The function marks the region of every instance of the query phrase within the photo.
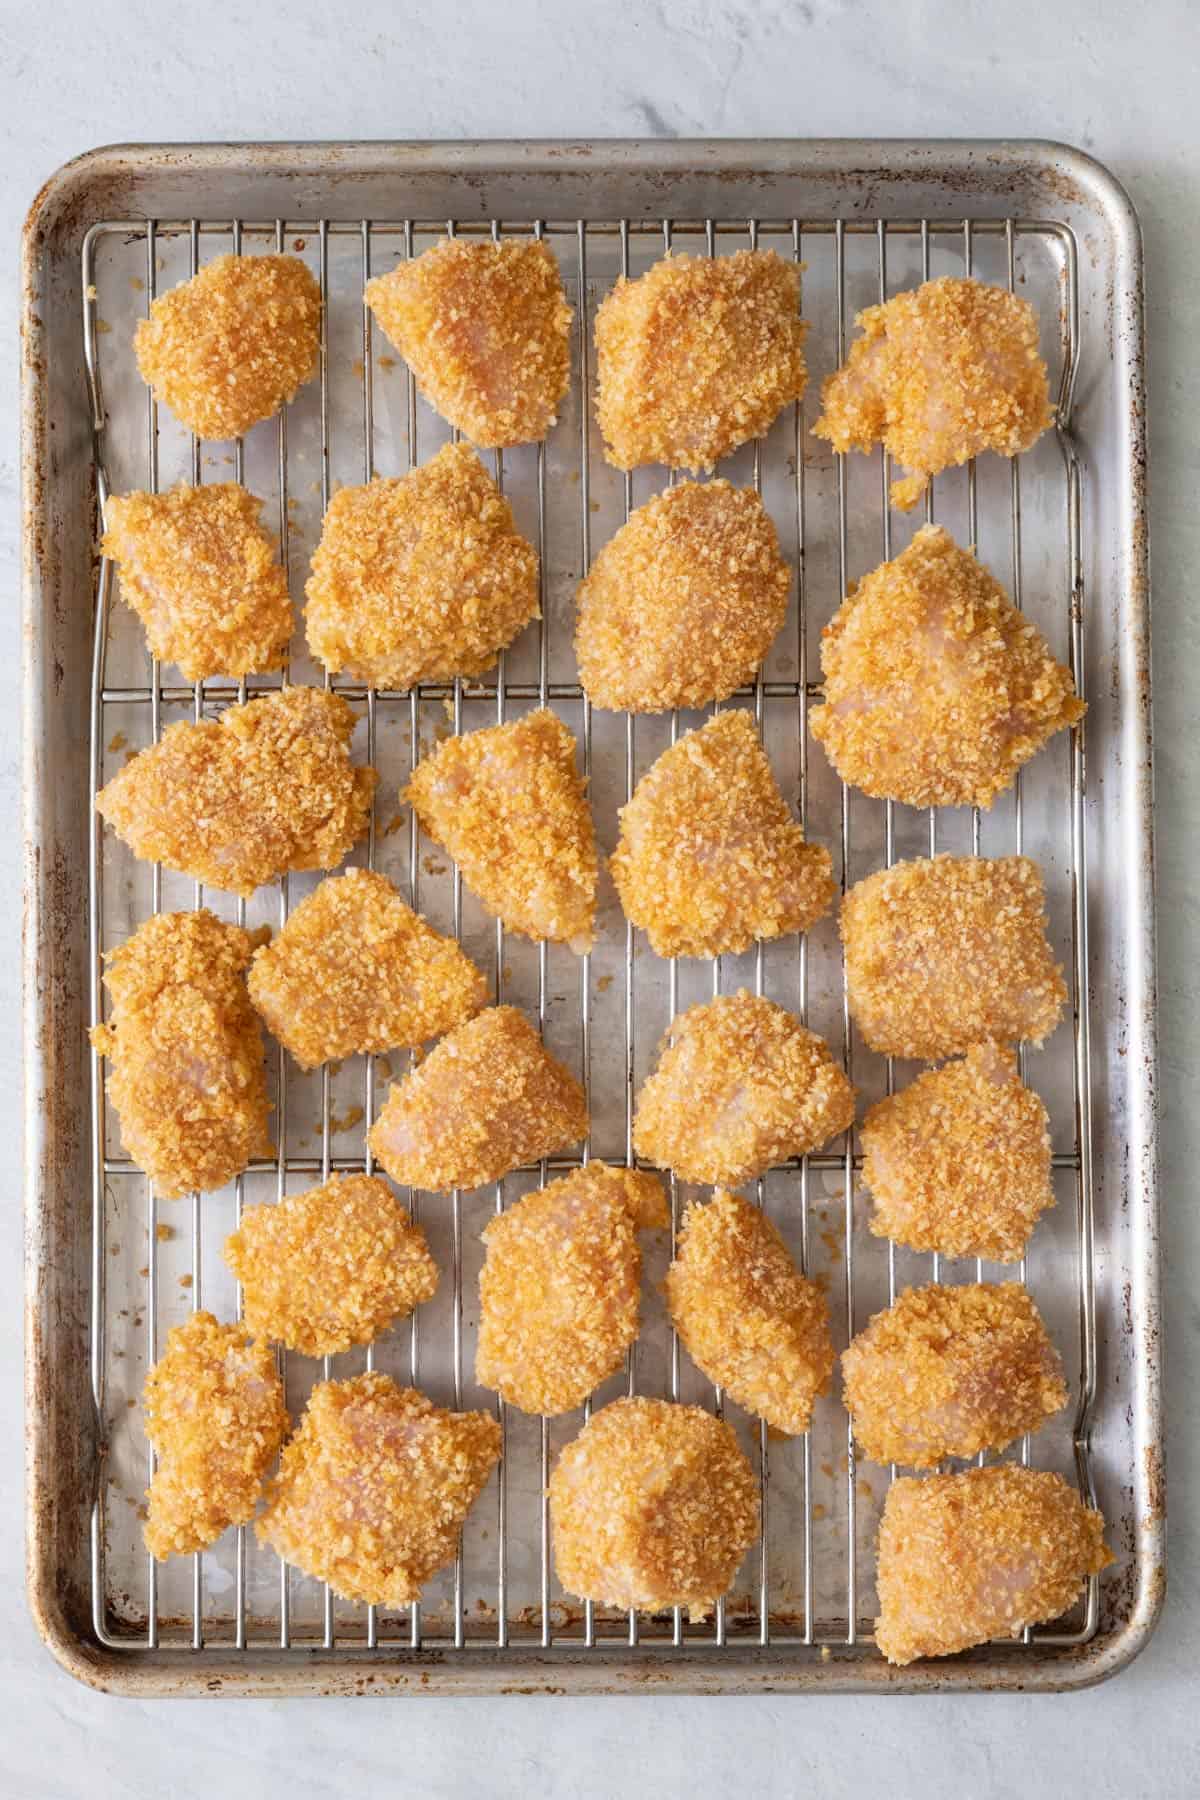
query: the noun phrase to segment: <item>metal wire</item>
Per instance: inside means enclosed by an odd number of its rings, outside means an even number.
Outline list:
[[[859,1517],[853,1437],[845,1432],[845,1510],[838,1536],[818,1530],[810,1436],[800,1442],[802,1591],[797,1602],[775,1606],[767,1532],[773,1487],[789,1478],[771,1467],[765,1426],[757,1431],[763,1527],[753,1608],[733,1622],[722,1603],[711,1625],[603,1614],[589,1603],[565,1628],[551,1619],[552,1568],[545,1486],[555,1444],[552,1421],[535,1422],[533,1443],[536,1507],[532,1611],[516,1610],[512,1578],[512,1420],[497,1401],[505,1452],[496,1489],[494,1600],[481,1627],[468,1620],[462,1547],[455,1561],[450,1615],[427,1632],[419,1603],[400,1614],[345,1607],[325,1588],[318,1617],[296,1618],[292,1579],[280,1565],[277,1620],[249,1614],[246,1534],[237,1537],[231,1602],[209,1591],[203,1555],[194,1558],[190,1617],[162,1616],[157,1566],[147,1559],[144,1592],[119,1610],[108,1579],[109,1503],[102,1485],[90,1526],[94,1630],[105,1644],[125,1649],[214,1646],[385,1650],[396,1643],[470,1653],[519,1641],[554,1647],[626,1642],[662,1651],[685,1644],[736,1653],[742,1645],[850,1645],[869,1652],[871,1623],[860,1618]],[[874,238],[879,300],[888,298],[888,245],[915,239],[926,277],[934,242],[956,253],[969,273],[979,239],[1002,238],[1011,288],[1023,236],[1050,241],[1062,258],[1065,296],[1062,374],[1056,428],[1063,459],[1070,657],[1078,689],[1084,693],[1081,482],[1070,426],[1079,344],[1075,241],[1053,220],[971,220],[741,220],[503,221],[503,231],[547,238],[577,298],[578,498],[548,478],[546,444],[537,447],[532,480],[543,592],[536,679],[513,680],[503,658],[495,683],[433,683],[407,694],[336,681],[333,686],[363,707],[369,761],[387,723],[406,720],[415,765],[425,707],[450,702],[455,732],[463,730],[465,703],[486,696],[501,723],[515,701],[579,709],[585,776],[595,769],[592,708],[576,682],[552,679],[549,508],[577,504],[580,574],[591,562],[594,457],[590,408],[590,330],[598,291],[588,249],[600,244],[610,267],[629,274],[635,249],[647,260],[682,238],[714,255],[723,244],[778,238],[799,266],[818,251],[832,260],[839,360],[847,343],[847,245]],[[288,233],[314,239],[322,292],[328,296],[331,244],[355,237],[364,287],[383,243],[409,257],[447,222],[361,220],[116,222],[91,228],[83,248],[84,342],[101,508],[109,494],[96,277],[100,249],[112,234],[144,245],[146,304],[154,299],[160,248],[180,239],[194,271],[204,248],[284,248]],[[1053,1164],[1074,1177],[1078,1234],[1079,1399],[1072,1434],[1080,1490],[1092,1499],[1088,1436],[1097,1383],[1090,1105],[1084,735],[1079,727],[1071,737],[1068,833],[1071,857],[1073,1135]],[[190,702],[196,718],[211,704],[271,690],[277,682],[166,684],[154,662],[142,684],[106,678],[114,569],[100,560],[95,618],[90,764],[93,794],[103,779],[109,709],[146,706],[150,740],[161,732],[164,707]],[[822,690],[812,675],[810,445],[802,402],[791,426],[797,571],[796,680],[761,677],[741,693],[762,729],[768,703],[795,701],[799,719],[799,811],[806,826],[809,811],[808,700]],[[101,1063],[91,1065],[93,1213],[91,1379],[98,1416],[108,1419],[108,1182],[124,1197],[137,1172],[107,1137]],[[849,1333],[858,1317],[854,1192],[862,1159],[851,1131],[844,1148],[800,1158],[784,1171],[796,1202],[800,1265],[810,1270],[812,1175],[829,1171],[843,1178],[842,1299]],[[270,1175],[281,1198],[290,1178],[371,1167],[369,1152],[345,1156],[334,1149],[330,1071],[322,1070],[319,1151],[304,1155],[288,1141],[289,1070],[281,1050],[276,1065],[278,1154],[252,1161],[246,1179]],[[631,1161],[639,1029],[645,1029],[633,929],[626,925],[623,988],[624,1155]],[[103,1019],[104,863],[98,819],[89,844],[89,996],[93,1023]],[[464,1200],[450,1199],[453,1289],[449,1326],[450,1378],[456,1405],[464,1394]],[[822,530],[832,529],[837,590],[822,594],[822,616],[831,613],[850,583],[848,468],[836,459],[832,511],[821,502]],[[361,327],[361,480],[376,473],[376,351],[371,316],[364,304]],[[323,309],[320,373],[320,493],[325,506],[332,488],[331,386],[345,378],[329,347],[329,307]],[[144,1327],[148,1362],[159,1350],[159,1205],[145,1183],[149,1245]],[[278,534],[283,567],[291,562],[288,415],[277,423]],[[593,963],[579,961],[579,1066],[591,1092]],[[1025,1644],[1078,1644],[1094,1634],[1099,1618],[1094,1578],[1078,1628],[1024,1633]],[[1022,601],[1021,476],[1016,460],[1011,469],[1011,592]],[[202,1305],[204,1202],[195,1195],[190,1210],[191,1305]],[[405,438],[408,467],[422,460],[417,389],[405,372]],[[159,419],[152,395],[147,402],[144,485],[159,484]],[[843,889],[853,876],[852,800],[842,789],[840,853]],[[415,817],[408,824],[408,885],[413,906],[420,905],[421,847]],[[625,798],[639,775],[637,730],[631,714],[623,725]],[[822,1618],[817,1593],[839,1555],[843,1607]],[[421,1381],[425,1333],[417,1310],[407,1328],[409,1378]],[[783,439],[754,444],[751,481],[761,492]],[[888,458],[881,452],[881,556],[892,554]],[[537,1014],[544,1030],[550,997],[550,962],[543,944],[537,961]],[[369,1130],[377,1103],[374,1057],[362,1070],[363,1131]],[[811,952],[803,937],[798,946],[799,1011],[808,1020]],[[539,1182],[589,1160],[590,1140],[579,1154],[548,1158],[536,1171]],[[977,538],[981,490],[973,464],[966,472],[969,536]],[[681,1396],[681,1351],[672,1334],[666,1387],[672,1398]],[[841,1003],[845,1067],[854,1069],[852,1022],[843,984]],[[887,802],[883,815],[884,859],[896,857],[896,810]],[[448,223],[453,234],[499,237],[497,221]],[[495,999],[501,999],[506,939],[495,928]],[[1015,849],[1024,846],[1023,796],[1018,777],[1014,815]],[[130,374],[105,347],[104,381],[115,384]],[[768,968],[760,944],[754,960],[754,987],[765,992]],[[452,915],[456,934],[463,928],[461,885],[455,870]],[[618,504],[626,518],[634,505],[634,480],[625,475]],[[287,920],[291,895],[286,877],[278,888],[277,923]],[[493,471],[503,487],[517,465],[496,452]],[[374,812],[365,851],[375,868],[380,833]],[[667,970],[670,1013],[678,1009],[679,971]],[[895,1247],[887,1246],[887,1290],[896,1294]],[[626,1387],[638,1390],[639,1362],[631,1350]],[[152,877],[152,908],[163,905],[162,872]],[[202,478],[201,445],[192,442],[192,479]],[[672,1181],[672,1248],[678,1221],[678,1193]],[[936,814],[929,813],[929,849],[937,848]],[[236,477],[244,477],[244,449],[234,451]],[[971,848],[980,849],[980,820],[974,815]],[[506,1204],[502,1182],[493,1191],[496,1212]],[[711,991],[722,989],[718,958]]]

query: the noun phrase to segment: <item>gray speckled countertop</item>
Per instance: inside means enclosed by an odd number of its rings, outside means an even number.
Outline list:
[[[0,670],[0,807],[9,1030],[0,1042],[0,1115],[13,1163],[0,1273],[9,1349],[0,1398],[7,1455],[0,1467],[5,1582],[0,1593],[0,1794],[7,1796],[342,1796],[403,1791],[422,1796],[652,1793],[946,1796],[969,1800],[1006,1793],[1120,1800],[1172,1800],[1200,1792],[1195,1696],[1200,1636],[1195,1492],[1200,1481],[1200,1310],[1195,1296],[1200,1210],[1180,1178],[1200,1160],[1194,1093],[1200,1058],[1196,937],[1200,847],[1194,692],[1200,673],[1200,509],[1197,505],[1200,305],[1200,163],[1195,122],[1196,18],[1188,0],[1156,0],[1136,10],[1109,0],[923,3],[918,0],[606,0],[602,5],[544,0],[446,0],[407,8],[366,0],[346,9],[293,0],[286,7],[135,1],[105,10],[73,0],[34,10],[4,0],[0,92],[3,234],[13,263],[22,213],[43,178],[74,152],[111,140],[640,135],[949,135],[1059,138],[1088,149],[1123,180],[1142,215],[1148,270],[1160,913],[1163,1199],[1169,1369],[1170,1592],[1163,1623],[1143,1658],[1111,1684],[1081,1695],[1048,1698],[424,1701],[373,1708],[346,1701],[134,1703],[107,1698],[72,1683],[40,1647],[25,1610],[21,1572],[19,1096],[17,656]],[[15,622],[17,585],[16,282],[0,295],[8,354],[0,371],[0,584]]]

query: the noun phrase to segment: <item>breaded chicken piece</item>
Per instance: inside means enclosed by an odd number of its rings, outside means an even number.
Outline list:
[[[413,806],[423,831],[447,851],[460,868],[465,883],[507,928],[531,939],[564,942],[579,953],[590,949],[594,939],[598,856],[585,782],[576,769],[576,741],[566,725],[544,707],[514,721],[445,740],[421,761],[400,798]]]
[[[1038,1095],[1021,1083],[1016,1055],[998,1044],[972,1045],[964,1058],[927,1073],[870,1108],[862,1125],[863,1179],[874,1201],[871,1232],[918,1251],[939,1251],[953,1257],[976,1256],[999,1262],[1019,1261],[1041,1213],[1055,1204],[1051,1175],[1051,1144],[1047,1111]]]
[[[876,1644],[890,1663],[904,1665],[922,1657],[949,1655],[997,1637],[1018,1637],[1024,1627],[1060,1617],[1079,1597],[1087,1577],[1100,1572],[1115,1559],[1103,1541],[1104,1519],[1055,1473],[999,1463],[961,1473],[899,1478],[888,1489],[879,1533],[877,1583],[881,1615],[876,1621]]]
[[[286,1447],[255,1531],[287,1563],[328,1584],[342,1599],[396,1607],[416,1600],[428,1579],[454,1556],[462,1524],[500,1457],[501,1427],[491,1413],[444,1411],[417,1390],[400,1387],[385,1374],[371,1371],[348,1380],[322,1382],[314,1388],[298,1430]]]
[[[349,747],[357,719],[349,703],[338,695],[310,687],[292,686],[224,710],[220,717],[170,726],[158,743],[140,752],[101,790],[96,803],[101,815],[139,859],[161,862],[209,886],[247,896],[261,884],[285,872],[336,867],[366,828],[378,772],[351,764]]]
[[[856,322],[865,334],[851,346],[847,363],[824,382],[821,417],[813,428],[814,435],[828,439],[836,451],[868,450],[879,441],[896,461],[914,473],[891,483],[891,504],[907,512],[919,501],[930,476],[988,450],[1010,457],[1027,450],[1053,422],[1045,365],[1038,352],[1038,321],[1030,302],[1005,290],[970,279],[942,277],[857,314]]]
[[[999,583],[940,527],[924,526],[899,556],[865,577],[823,631],[821,653],[825,681],[824,703],[809,714],[809,725],[841,778],[868,794],[920,807],[967,805],[988,807],[1054,733],[1078,721],[1087,709],[1076,696],[1071,670],[1054,660],[1040,631],[1013,606]]]
[[[932,1061],[989,1039],[1042,1041],[1057,1025],[1066,997],[1065,983],[1047,942],[1043,879],[1039,866],[1025,856],[994,858],[944,856],[900,862],[860,881],[845,895],[840,916],[850,1008],[867,1045],[877,1052]]]
[[[306,629],[312,654],[332,673],[344,672],[372,686],[408,690],[418,683],[479,675],[494,666],[500,653],[539,612],[537,552],[516,530],[511,508],[470,446],[452,443],[405,476],[339,489],[330,502],[306,587]]]
[[[438,932],[406,904],[393,884],[382,874],[354,868],[323,881],[291,914],[275,939],[256,953],[248,979],[251,1000],[271,1032],[304,1069],[356,1054],[415,1047],[458,1026],[483,1006],[487,987],[482,973],[454,941]]]
[[[634,1146],[638,1155],[672,1171],[683,1181],[739,1186],[777,1164],[820,1147],[853,1123],[854,1090],[823,1041],[777,1004],[743,990],[692,1007],[674,1020],[655,1069],[639,1093],[634,1123]]]
[[[930,1468],[949,1457],[971,1458],[984,1449],[1002,1450],[1027,1432],[1033,1433],[1066,1404],[1068,1396],[1061,1360],[1025,1287],[1015,1283],[916,1287],[904,1290],[891,1307],[876,1314],[842,1354],[843,1395],[861,1452],[876,1463]]]
[[[595,325],[598,371],[597,414],[609,461],[622,470],[651,461],[706,472],[722,456],[767,430],[784,407],[802,397],[807,379],[802,345],[807,327],[799,316],[800,270],[771,251],[743,250],[715,258],[667,255],[637,280],[620,280],[598,310]]]
[[[556,1415],[581,1405],[598,1384],[617,1370],[639,1331],[641,1257],[637,1231],[670,1225],[662,1183],[655,1176],[594,1161],[526,1197],[491,1221],[482,1234],[488,1252],[480,1276],[480,1310],[475,1379],[527,1414]]]
[[[202,438],[225,439],[239,437],[257,422],[269,418],[317,373],[320,349],[321,295],[319,285],[307,267],[295,257],[280,255],[224,256],[155,300],[134,334],[134,349],[141,377],[181,423]]]
[[[189,683],[218,675],[238,677],[281,667],[286,659],[293,623],[286,573],[275,560],[274,543],[260,523],[261,502],[235,482],[192,487],[180,484],[164,494],[136,492],[107,501],[101,554],[118,562],[122,596],[142,621],[151,653],[161,661],[174,663]]]
[[[759,1529],[758,1484],[730,1426],[699,1407],[626,1396],[599,1410],[561,1454],[548,1487],[557,1575],[568,1593],[608,1606],[658,1611],[678,1606],[699,1622],[730,1586]]]
[[[658,712],[677,707],[697,708],[724,699],[753,679],[785,619],[791,578],[772,522],[757,493],[719,481],[682,484],[664,491],[633,512],[625,524],[601,550],[579,588],[575,647],[581,683],[593,705],[612,710]]]
[[[439,1274],[425,1236],[382,1179],[361,1173],[335,1174],[322,1184],[274,1202],[247,1207],[239,1228],[226,1239],[222,1254],[242,1286],[245,1322],[251,1331],[309,1357],[337,1355],[355,1345],[366,1345],[435,1294]]]
[[[809,1430],[815,1398],[827,1391],[835,1360],[826,1299],[820,1288],[798,1271],[778,1230],[763,1212],[741,1197],[718,1188],[710,1204],[689,1204],[676,1254],[663,1285],[668,1308],[682,1343],[699,1369],[738,1404],[784,1434],[797,1435]]]
[[[807,844],[782,795],[748,712],[732,710],[717,715],[664,752],[640,780],[629,803],[620,810],[620,835],[610,866],[626,917],[647,932],[652,950],[659,956],[713,957],[725,952],[740,953],[754,942],[808,929],[830,908],[833,892],[831,856],[823,846]]]
[[[490,1007],[443,1039],[418,1067],[393,1084],[368,1140],[373,1154],[398,1184],[433,1191],[476,1187],[575,1144],[586,1136],[589,1125],[584,1089],[570,1072],[547,1052],[537,1031],[517,1008]]]
[[[92,1047],[109,1062],[107,1093],[120,1118],[122,1143],[135,1164],[149,1176],[159,1197],[172,1200],[192,1191],[213,1191],[243,1171],[253,1157],[271,1152],[261,1033],[247,994],[244,972],[263,934],[228,925],[204,908],[196,912],[161,914],[148,918],[130,939],[109,954],[104,979],[112,1000],[111,1019],[91,1031]]]
[[[253,1515],[264,1479],[290,1426],[282,1385],[268,1344],[254,1341],[243,1324],[220,1324],[211,1312],[198,1311],[169,1332],[165,1352],[147,1373],[143,1393],[146,1434],[158,1453],[158,1465],[147,1492],[148,1514],[143,1532],[146,1547],[157,1560],[198,1551],[214,1543],[229,1526],[245,1524]]]
[[[423,395],[445,419],[482,447],[504,447],[541,440],[555,421],[557,409],[569,386],[571,309],[567,302],[555,256],[546,241],[511,238],[491,242],[448,239],[368,283],[364,296],[380,327],[410,365]]]

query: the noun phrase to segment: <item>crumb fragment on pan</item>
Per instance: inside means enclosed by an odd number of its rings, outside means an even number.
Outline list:
[[[1038,864],[1025,857],[941,856],[903,861],[866,877],[847,892],[840,914],[850,1009],[867,1045],[881,1053],[930,1060],[953,1055],[987,1040],[1041,1042],[1057,1025],[1066,997],[1065,981],[1048,942],[1043,878]]]
[[[283,255],[239,256],[224,255],[152,302],[149,317],[138,324],[133,343],[141,377],[184,425],[204,439],[233,439],[278,411],[317,371],[320,348],[321,295],[317,280],[299,259]]]
[[[344,1381],[325,1381],[314,1387],[298,1430],[286,1446],[255,1531],[283,1559],[314,1579],[326,1581],[340,1597],[365,1604],[399,1606],[415,1601],[429,1578],[454,1557],[459,1530],[500,1457],[501,1427],[491,1413],[445,1411],[416,1389],[400,1387],[386,1374],[372,1371]]]
[[[420,761],[401,797],[413,806],[423,830],[453,856],[467,885],[508,929],[533,939],[563,942],[581,953],[591,948],[594,934],[598,857],[585,784],[577,768],[575,738],[550,710],[542,707],[520,719],[448,739]]]
[[[609,461],[624,470],[652,461],[703,472],[735,447],[765,432],[782,409],[803,395],[806,379],[803,345],[806,326],[799,316],[799,269],[770,250],[741,250],[731,255],[711,258],[668,254],[637,280],[620,279],[597,312],[595,327],[598,369],[597,414]]]
[[[655,955],[708,957],[745,951],[753,942],[809,929],[830,907],[833,891],[831,856],[823,846],[808,843],[785,802],[748,713],[730,709],[667,748],[639,782],[630,801],[620,811],[620,837],[610,865],[625,915],[646,932]]]
[[[292,911],[274,940],[256,953],[249,974],[250,999],[269,1029],[304,1069],[351,1055],[417,1046],[454,1028],[484,1005],[486,983],[482,974],[455,941],[440,934],[405,903],[395,886],[383,874],[356,868],[326,879]]]
[[[1022,1283],[946,1285],[904,1289],[893,1305],[875,1315],[841,1355],[845,1403],[862,1453],[874,1461],[927,1469],[950,1457],[969,1458],[986,1449],[1001,1451],[1024,1434],[1035,1432],[1068,1402],[1062,1364],[1033,1301]]]
[[[349,748],[357,717],[344,697],[298,684],[228,708],[216,719],[180,723],[167,728],[159,742],[140,752],[101,790],[96,803],[101,815],[140,859],[160,862],[209,886],[247,896],[259,885],[287,871],[335,868],[366,828],[377,775],[373,768],[352,765]]]
[[[518,533],[511,508],[473,450],[462,443],[446,445],[431,459],[401,478],[376,478],[363,486],[339,488],[328,505],[307,586],[306,629],[313,655],[332,673],[346,673],[373,686],[406,691],[418,683],[482,675],[539,611],[538,558],[532,546]]]
[[[121,594],[143,622],[150,652],[161,661],[174,663],[189,683],[218,675],[234,677],[281,668],[286,659],[293,623],[286,574],[275,559],[275,545],[260,523],[261,502],[235,482],[195,487],[180,484],[163,494],[136,492],[108,499],[101,553],[118,562]]]
[[[339,1354],[354,1345],[366,1345],[434,1294],[439,1274],[424,1234],[382,1179],[361,1173],[334,1174],[324,1183],[273,1202],[248,1207],[237,1230],[225,1240],[224,1257],[243,1289],[245,1323],[252,1332],[311,1358]]]
[[[270,1153],[262,1036],[246,990],[245,971],[263,934],[221,922],[206,908],[194,912],[155,914],[107,958],[104,980],[112,1001],[111,1018],[91,1032],[92,1046],[108,1063],[107,1092],[120,1120],[122,1142],[135,1164],[150,1177],[160,1198],[214,1190],[245,1170],[252,1157]]]
[[[578,590],[575,646],[581,683],[594,706],[642,713],[701,706],[724,699],[753,679],[785,620],[791,577],[772,522],[757,492],[719,480],[703,483],[681,482],[638,507],[596,557]]]
[[[888,1489],[879,1534],[877,1575],[880,1615],[876,1622],[876,1644],[890,1663],[904,1665],[923,1657],[946,1656],[997,1637],[1017,1638],[1024,1627],[1058,1618],[1079,1598],[1088,1576],[1099,1573],[1115,1559],[1103,1542],[1104,1518],[1082,1504],[1076,1491],[1055,1473],[998,1463],[960,1473],[898,1478]]]
[[[810,1428],[814,1399],[827,1391],[835,1360],[827,1300],[819,1287],[799,1272],[778,1230],[764,1212],[741,1197],[718,1188],[711,1202],[689,1204],[675,1256],[663,1284],[671,1319],[696,1367],[737,1403],[784,1434],[797,1435]]]
[[[147,1492],[148,1512],[144,1530],[145,1546],[157,1560],[198,1551],[214,1543],[229,1526],[247,1523],[253,1515],[265,1476],[289,1427],[282,1385],[268,1344],[254,1340],[245,1325],[219,1323],[213,1313],[199,1310],[169,1332],[163,1354],[147,1374],[143,1394],[146,1433],[158,1453],[158,1464]]]
[[[641,1256],[637,1232],[652,1227],[664,1228],[670,1223],[662,1183],[654,1174],[610,1166],[596,1160],[531,1193],[493,1219],[482,1232],[487,1254],[481,1274],[476,1380],[528,1414],[556,1415],[574,1408],[619,1367],[639,1331]]]
[[[567,303],[556,259],[545,240],[508,238],[493,242],[450,238],[367,283],[365,299],[383,331],[411,366],[421,391],[442,416],[482,447],[503,447],[541,440],[555,421],[557,409],[569,386],[571,308]]]

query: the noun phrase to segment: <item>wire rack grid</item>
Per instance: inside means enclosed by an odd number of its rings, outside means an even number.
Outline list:
[[[594,713],[578,683],[569,642],[573,590],[598,543],[668,476],[661,469],[618,475],[605,464],[590,405],[592,318],[610,285],[669,251],[774,247],[801,266],[812,366],[843,360],[853,310],[939,272],[969,272],[1031,292],[1059,378],[1056,434],[1023,459],[972,465],[932,483],[924,507],[980,550],[1038,619],[1084,692],[1079,464],[1070,430],[1078,351],[1076,246],[1068,227],[1048,220],[705,220],[541,221],[123,220],[92,227],[83,247],[84,335],[101,509],[110,491],[230,473],[271,502],[294,594],[334,484],[412,468],[449,435],[377,332],[360,295],[369,277],[450,232],[539,235],[554,249],[575,311],[572,390],[547,441],[489,459],[539,553],[542,617],[483,683],[430,684],[408,694],[332,682],[362,709],[361,749],[384,773],[362,855],[489,966],[494,996],[523,1003],[588,1087],[594,1130],[581,1155],[631,1162],[634,1097],[660,1034],[684,1004],[743,984],[790,1005],[840,1047],[846,1069],[867,1098],[891,1091],[913,1071],[857,1046],[833,927],[703,965],[649,958],[609,897],[591,956],[515,942],[483,915],[388,797],[435,738],[551,704],[578,733],[602,837],[646,766],[700,714],[652,719]],[[273,1068],[277,1157],[254,1163],[226,1194],[163,1204],[122,1152],[92,1056],[93,1174],[92,1387],[108,1453],[91,1523],[93,1623],[100,1642],[116,1648],[455,1649],[711,1645],[872,1646],[871,1546],[883,1485],[858,1469],[850,1426],[835,1399],[823,1401],[805,1437],[780,1443],[696,1376],[651,1292],[643,1338],[594,1404],[627,1390],[701,1400],[732,1419],[759,1472],[763,1531],[738,1584],[704,1624],[572,1605],[554,1580],[545,1488],[554,1453],[588,1415],[530,1421],[473,1386],[469,1372],[479,1228],[492,1211],[580,1158],[556,1157],[476,1195],[406,1196],[452,1279],[446,1293],[359,1357],[279,1359],[294,1412],[314,1380],[379,1366],[453,1404],[495,1405],[505,1446],[497,1477],[470,1517],[453,1568],[409,1609],[354,1608],[269,1556],[243,1527],[189,1563],[161,1568],[141,1551],[137,1507],[154,1460],[139,1427],[135,1396],[170,1322],[205,1303],[232,1317],[241,1298],[219,1259],[220,1240],[246,1204],[341,1169],[372,1168],[365,1142],[392,1061],[371,1056],[303,1079],[278,1048]],[[915,811],[853,795],[809,752],[807,725],[820,630],[857,574],[893,554],[909,524],[888,510],[889,459],[833,457],[811,439],[812,396],[718,471],[763,493],[798,574],[788,624],[755,684],[732,702],[749,707],[809,833],[833,847],[842,887],[900,854],[1031,851],[1046,865],[1053,935],[1067,965],[1072,1008],[1035,1077],[1052,1113],[1059,1208],[1020,1267],[1057,1336],[1078,1396],[1072,1420],[1018,1449],[1071,1473],[1089,1500],[1088,1431],[1096,1384],[1082,727],[1044,753],[991,815]],[[136,380],[129,340],[133,320],[163,287],[196,272],[210,254],[290,250],[311,260],[324,298],[319,381],[244,442],[212,447],[185,436]],[[838,1345],[911,1280],[982,1279],[990,1269],[907,1254],[867,1233],[855,1132],[842,1145],[773,1172],[755,1187],[804,1269],[828,1285]],[[116,605],[112,564],[98,562],[89,771],[94,794],[124,750],[156,741],[164,725],[267,690],[280,678],[172,685]],[[283,923],[306,878],[285,878],[246,904],[135,864],[95,823],[89,852],[91,1020],[103,1018],[102,955],[152,909],[205,903],[240,921]],[[1096,1632],[1096,1579],[1075,1616],[1022,1642],[1080,1644]],[[297,641],[284,679],[327,681]],[[671,1180],[671,1244],[689,1191]]]

